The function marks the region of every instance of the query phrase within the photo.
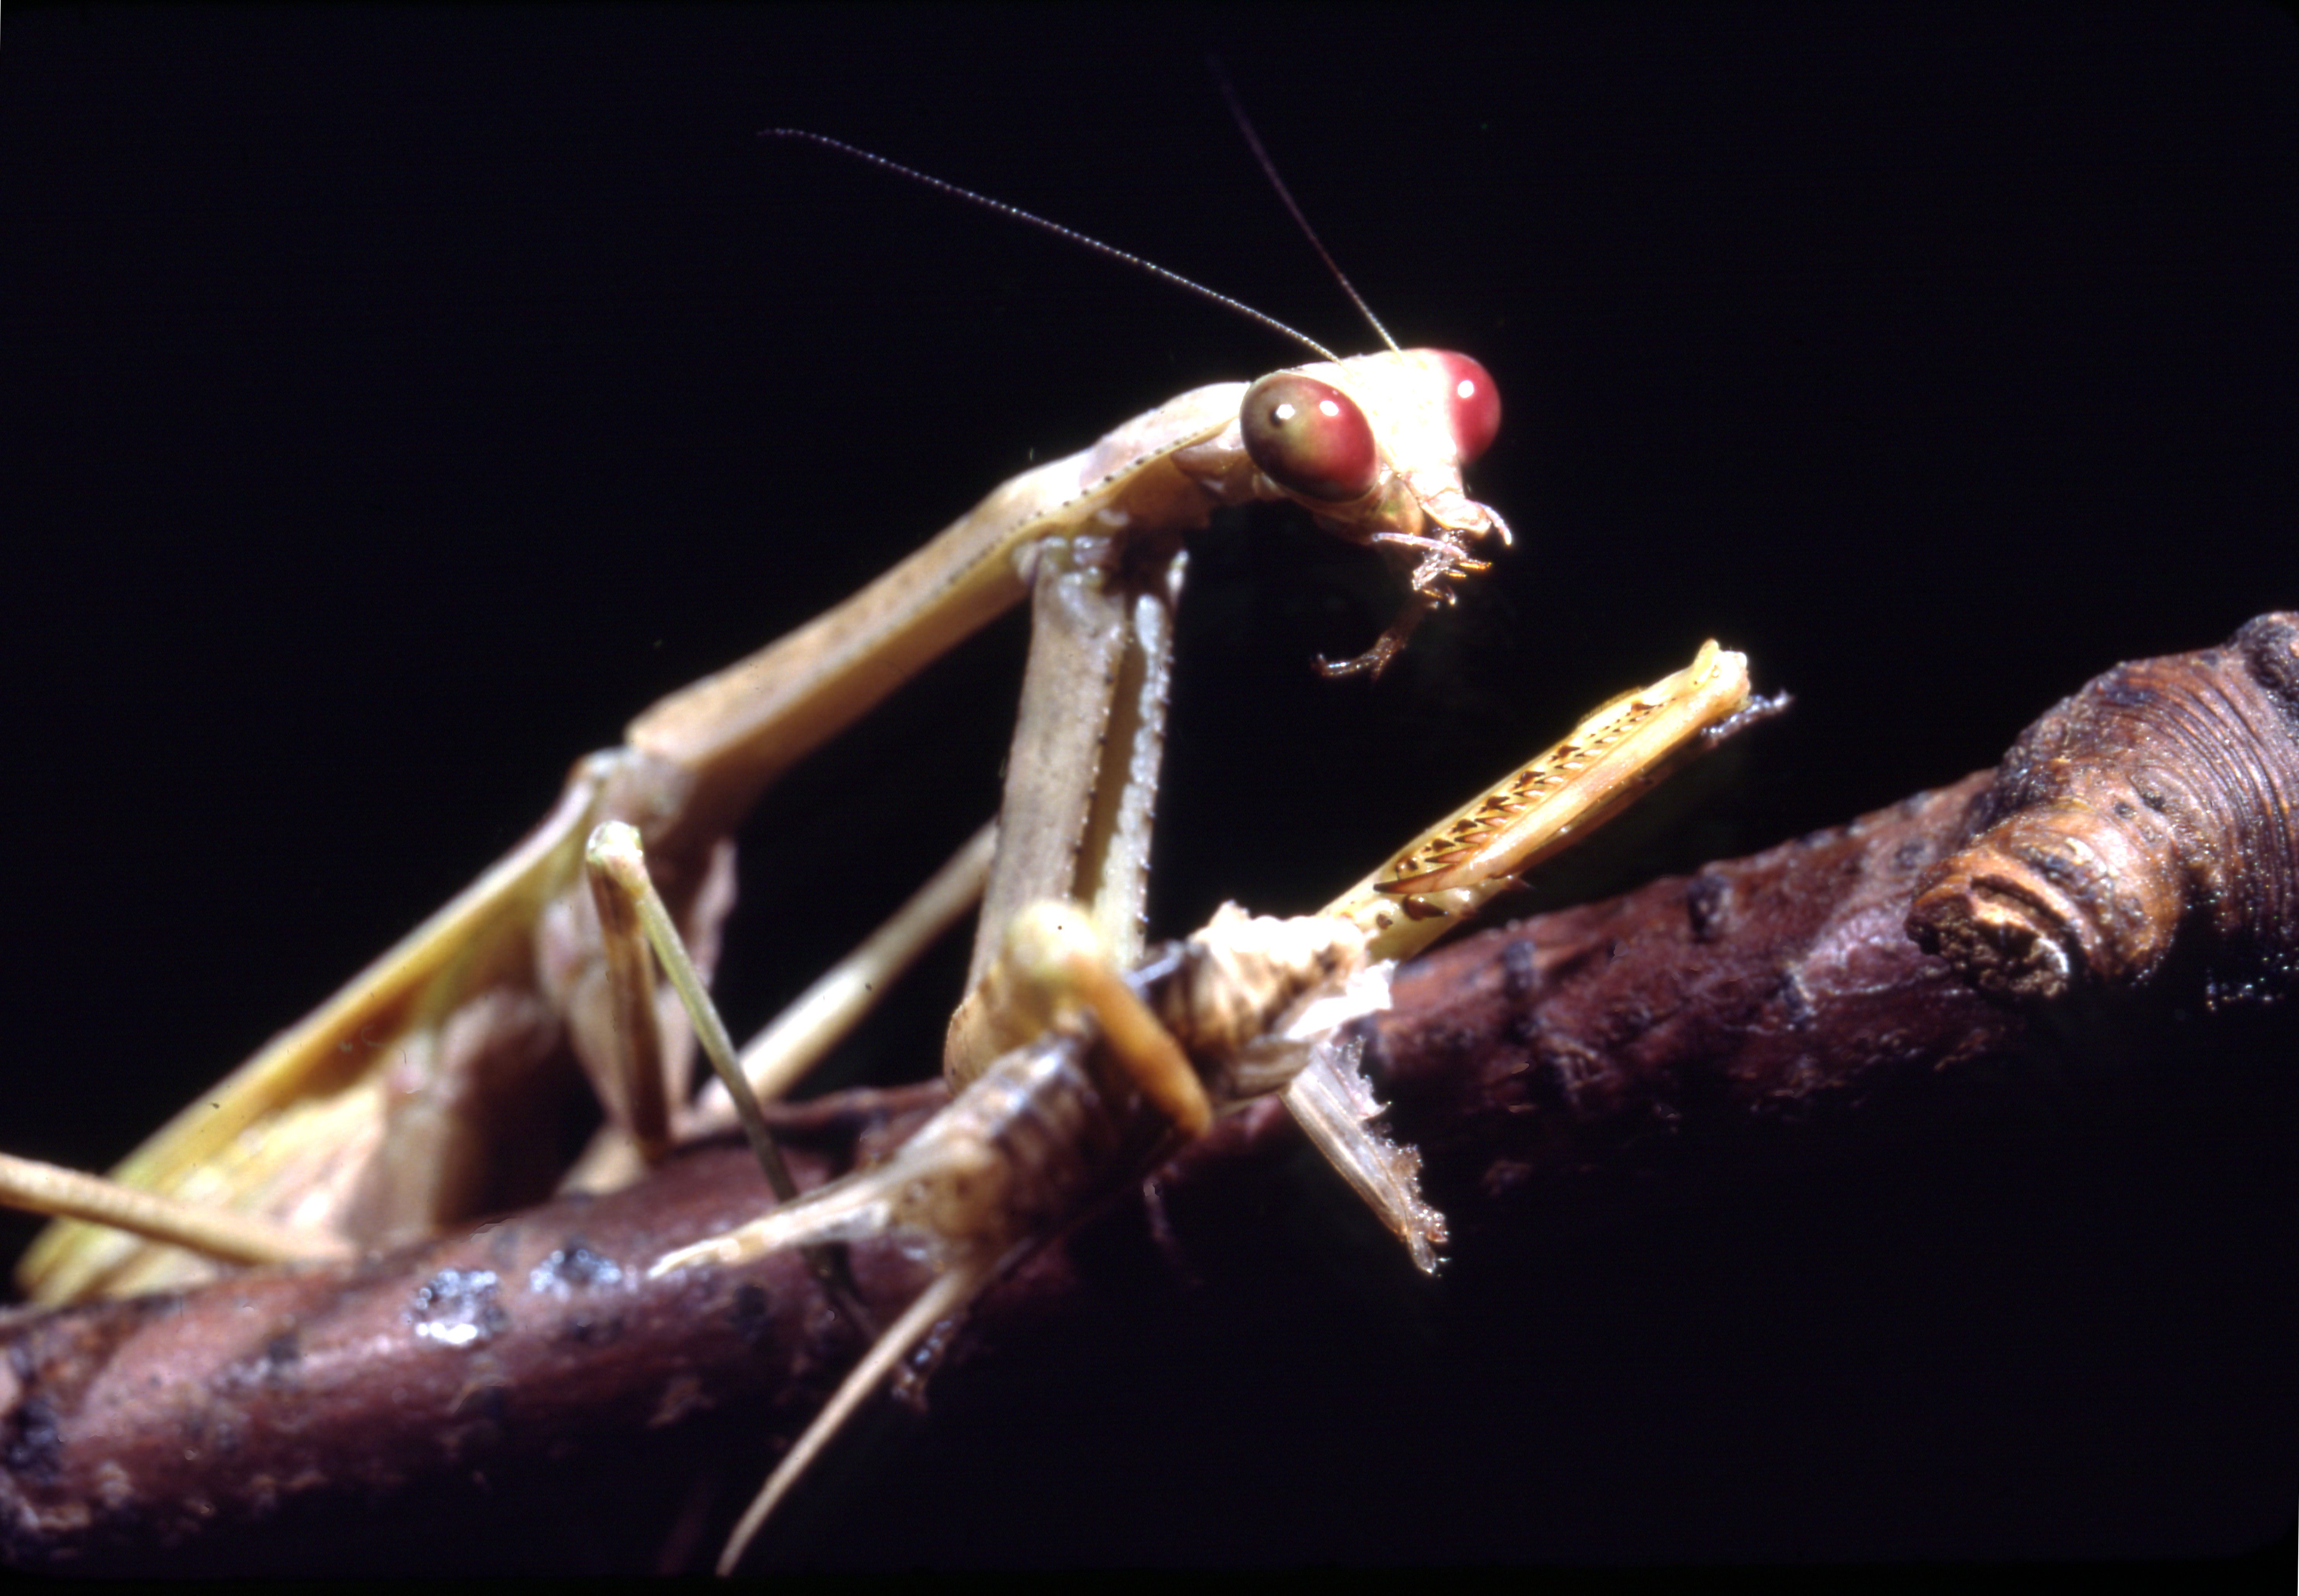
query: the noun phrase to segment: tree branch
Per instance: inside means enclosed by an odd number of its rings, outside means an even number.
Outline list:
[[[1922,1162],[2029,1114],[2036,1080],[2143,1082],[2236,1046],[2288,1055],[2299,959],[2299,616],[2266,615],[2220,648],[2118,668],[2032,727],[1998,769],[1766,852],[1471,937],[1405,971],[1367,1052],[1399,1134],[1424,1150],[1428,1191],[1453,1221],[1457,1265],[1509,1348],[1567,1345],[1545,1307],[1491,1309],[1497,1259],[1570,1284],[1577,1245],[1654,1189],[1675,1212],[1784,1163],[1897,1145]],[[697,1563],[772,1453],[794,1435],[863,1345],[793,1256],[647,1281],[654,1255],[753,1214],[763,1184],[743,1152],[715,1148],[677,1160],[629,1192],[552,1203],[398,1253],[347,1266],[254,1271],[184,1294],[9,1316],[0,1326],[0,1544],[16,1565],[111,1571]],[[1299,1278],[1298,1236],[1266,1213],[1299,1141],[1268,1103],[1224,1122],[1133,1198],[1043,1251],[984,1301],[950,1360],[1008,1369],[1007,1401],[1030,1391],[1050,1347],[1139,1320],[1168,1341],[1209,1316],[1249,1350],[1281,1337],[1258,1321],[1274,1281],[1297,1289],[1313,1324],[1368,1311],[1351,1288]],[[884,1154],[943,1101],[934,1086],[847,1093],[778,1113],[808,1185]],[[856,1249],[855,1275],[871,1311],[889,1319],[923,1279],[917,1263],[880,1243]],[[1423,1459],[1361,1437],[1382,1419],[1350,1417],[1361,1455],[1387,1459],[1360,1488],[1380,1513],[1407,1510]],[[1201,1433],[1141,1472],[1184,1479],[1201,1517],[1231,1476]],[[1291,1333],[1288,1367],[1336,1409],[1382,1403]],[[1158,1516],[1106,1460],[1100,1485],[1125,1514]],[[594,1511],[639,1526],[610,1552],[596,1548]],[[784,1555],[818,1555],[804,1520],[782,1527]],[[882,1514],[914,1532],[937,1518],[908,1499]],[[1496,1488],[1515,1494],[1542,1465],[1517,1457]],[[1162,1547],[1222,1555],[1169,1524]],[[1370,1267],[1378,1290],[1400,1289],[1394,1259]],[[1544,1385],[1544,1434],[1570,1404]],[[440,1525],[486,1525],[489,1551]]]

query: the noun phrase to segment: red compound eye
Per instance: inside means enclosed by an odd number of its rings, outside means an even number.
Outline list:
[[[1501,412],[1498,387],[1481,362],[1461,353],[1445,353],[1435,357],[1439,375],[1443,383],[1450,428],[1462,464],[1475,460],[1488,449],[1498,431]]]
[[[1334,386],[1299,373],[1277,373],[1259,379],[1247,391],[1241,419],[1246,450],[1257,467],[1270,479],[1291,492],[1322,503],[1339,503],[1360,498],[1374,486],[1380,467],[1371,424],[1357,403]]]

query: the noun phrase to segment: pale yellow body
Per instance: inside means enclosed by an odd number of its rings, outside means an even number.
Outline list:
[[[1017,476],[908,560],[826,613],[747,659],[659,702],[630,723],[627,745],[579,761],[560,800],[535,833],[327,1002],[200,1097],[120,1164],[116,1181],[191,1204],[246,1213],[311,1236],[311,1252],[411,1240],[486,1207],[494,1175],[538,1157],[519,1111],[535,1074],[571,1052],[615,1104],[623,1044],[582,863],[586,838],[603,821],[635,826],[666,901],[705,968],[732,891],[727,836],[763,787],[930,661],[1058,571],[1079,593],[1100,594],[1123,545],[1177,542],[1219,505],[1284,495],[1255,470],[1239,436],[1238,406],[1247,384],[1194,389],[1116,429],[1087,450]],[[1434,383],[1439,357],[1415,350],[1300,368],[1349,391],[1374,421],[1382,457],[1376,487],[1345,511],[1315,505],[1324,524],[1359,541],[1404,537],[1450,548],[1506,529],[1465,494]],[[1082,822],[1012,824],[1015,812],[1083,811],[1093,767],[1068,762],[1061,786],[1007,810],[985,923],[995,927],[1020,903],[1052,894],[1093,900],[1112,949],[1138,948],[1150,806],[1136,780],[1132,801]],[[178,1285],[207,1271],[203,1259],[102,1226],[65,1220],[46,1231],[18,1267],[26,1292],[49,1302]],[[1039,712],[1037,725],[1083,725],[1098,747],[1116,727],[1152,744],[1147,758],[1116,751],[1154,779],[1157,725],[1110,707],[1056,701]],[[688,1055],[679,1006],[666,993],[655,1006],[674,1067]],[[1462,568],[1439,560],[1415,575],[1424,587]],[[1125,645],[1142,649],[1138,618],[1128,615]]]

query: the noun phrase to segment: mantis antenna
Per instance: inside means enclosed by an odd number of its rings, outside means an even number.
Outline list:
[[[1218,57],[1209,53],[1206,62],[1241,135],[1245,138],[1261,169],[1304,235],[1347,295],[1389,349],[1398,352],[1399,346],[1328,250],[1284,183],[1279,170],[1263,145]]]
[[[776,129],[760,131],[759,137],[800,140],[851,158],[1047,232],[1099,254],[1130,265],[1246,317],[1307,347],[1325,361],[1339,362],[1339,356],[1307,335],[1241,302],[1136,255],[1042,217],[827,136],[802,129]],[[1290,207],[1293,204],[1280,183],[1279,191]]]

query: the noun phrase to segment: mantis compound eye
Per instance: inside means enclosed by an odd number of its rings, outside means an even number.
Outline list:
[[[1247,392],[1241,412],[1245,449],[1257,469],[1278,486],[1311,500],[1338,504],[1357,499],[1371,490],[1378,476],[1380,461],[1370,422],[1355,401],[1334,386],[1299,373],[1276,373],[1259,379]]]
[[[1498,387],[1480,362],[1465,355],[1449,353],[1439,354],[1435,362],[1442,383],[1450,430],[1457,447],[1458,462],[1465,464],[1479,457],[1488,449],[1498,432],[1501,412]]]

